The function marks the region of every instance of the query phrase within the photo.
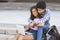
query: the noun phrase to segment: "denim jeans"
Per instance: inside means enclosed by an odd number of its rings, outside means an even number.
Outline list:
[[[49,24],[46,25],[42,26],[44,27],[38,27],[38,30],[34,30],[32,29],[28,32],[31,32],[34,38],[34,40],[42,40],[43,30],[48,30],[49,26]]]

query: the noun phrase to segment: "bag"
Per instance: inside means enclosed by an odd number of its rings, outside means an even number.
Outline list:
[[[51,37],[50,36],[49,40],[60,40],[60,35],[55,25],[54,25],[49,29],[48,33]]]

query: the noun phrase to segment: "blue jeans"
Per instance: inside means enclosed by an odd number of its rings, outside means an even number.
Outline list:
[[[32,33],[32,34],[34,38],[34,40],[38,39],[37,38],[37,30],[30,29],[29,32]]]
[[[43,30],[48,30],[49,26],[49,24],[46,25],[42,26],[44,27],[38,27],[38,30],[32,30],[32,29],[28,32],[31,32],[34,38],[34,40],[42,40]]]

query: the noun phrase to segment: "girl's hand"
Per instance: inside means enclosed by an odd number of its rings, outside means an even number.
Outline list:
[[[34,20],[31,24],[30,22],[30,26],[33,27],[35,24]]]

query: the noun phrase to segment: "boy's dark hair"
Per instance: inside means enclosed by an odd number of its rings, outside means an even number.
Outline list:
[[[33,15],[32,10],[32,9],[36,9],[37,11],[37,8],[38,7],[35,6],[31,7],[30,11],[31,13],[30,19],[33,20],[35,19],[33,18],[37,18]],[[37,16],[40,18],[42,17],[40,15],[39,12]]]
[[[41,1],[37,3],[36,7],[38,8],[45,9],[46,8],[46,4],[45,1]]]

